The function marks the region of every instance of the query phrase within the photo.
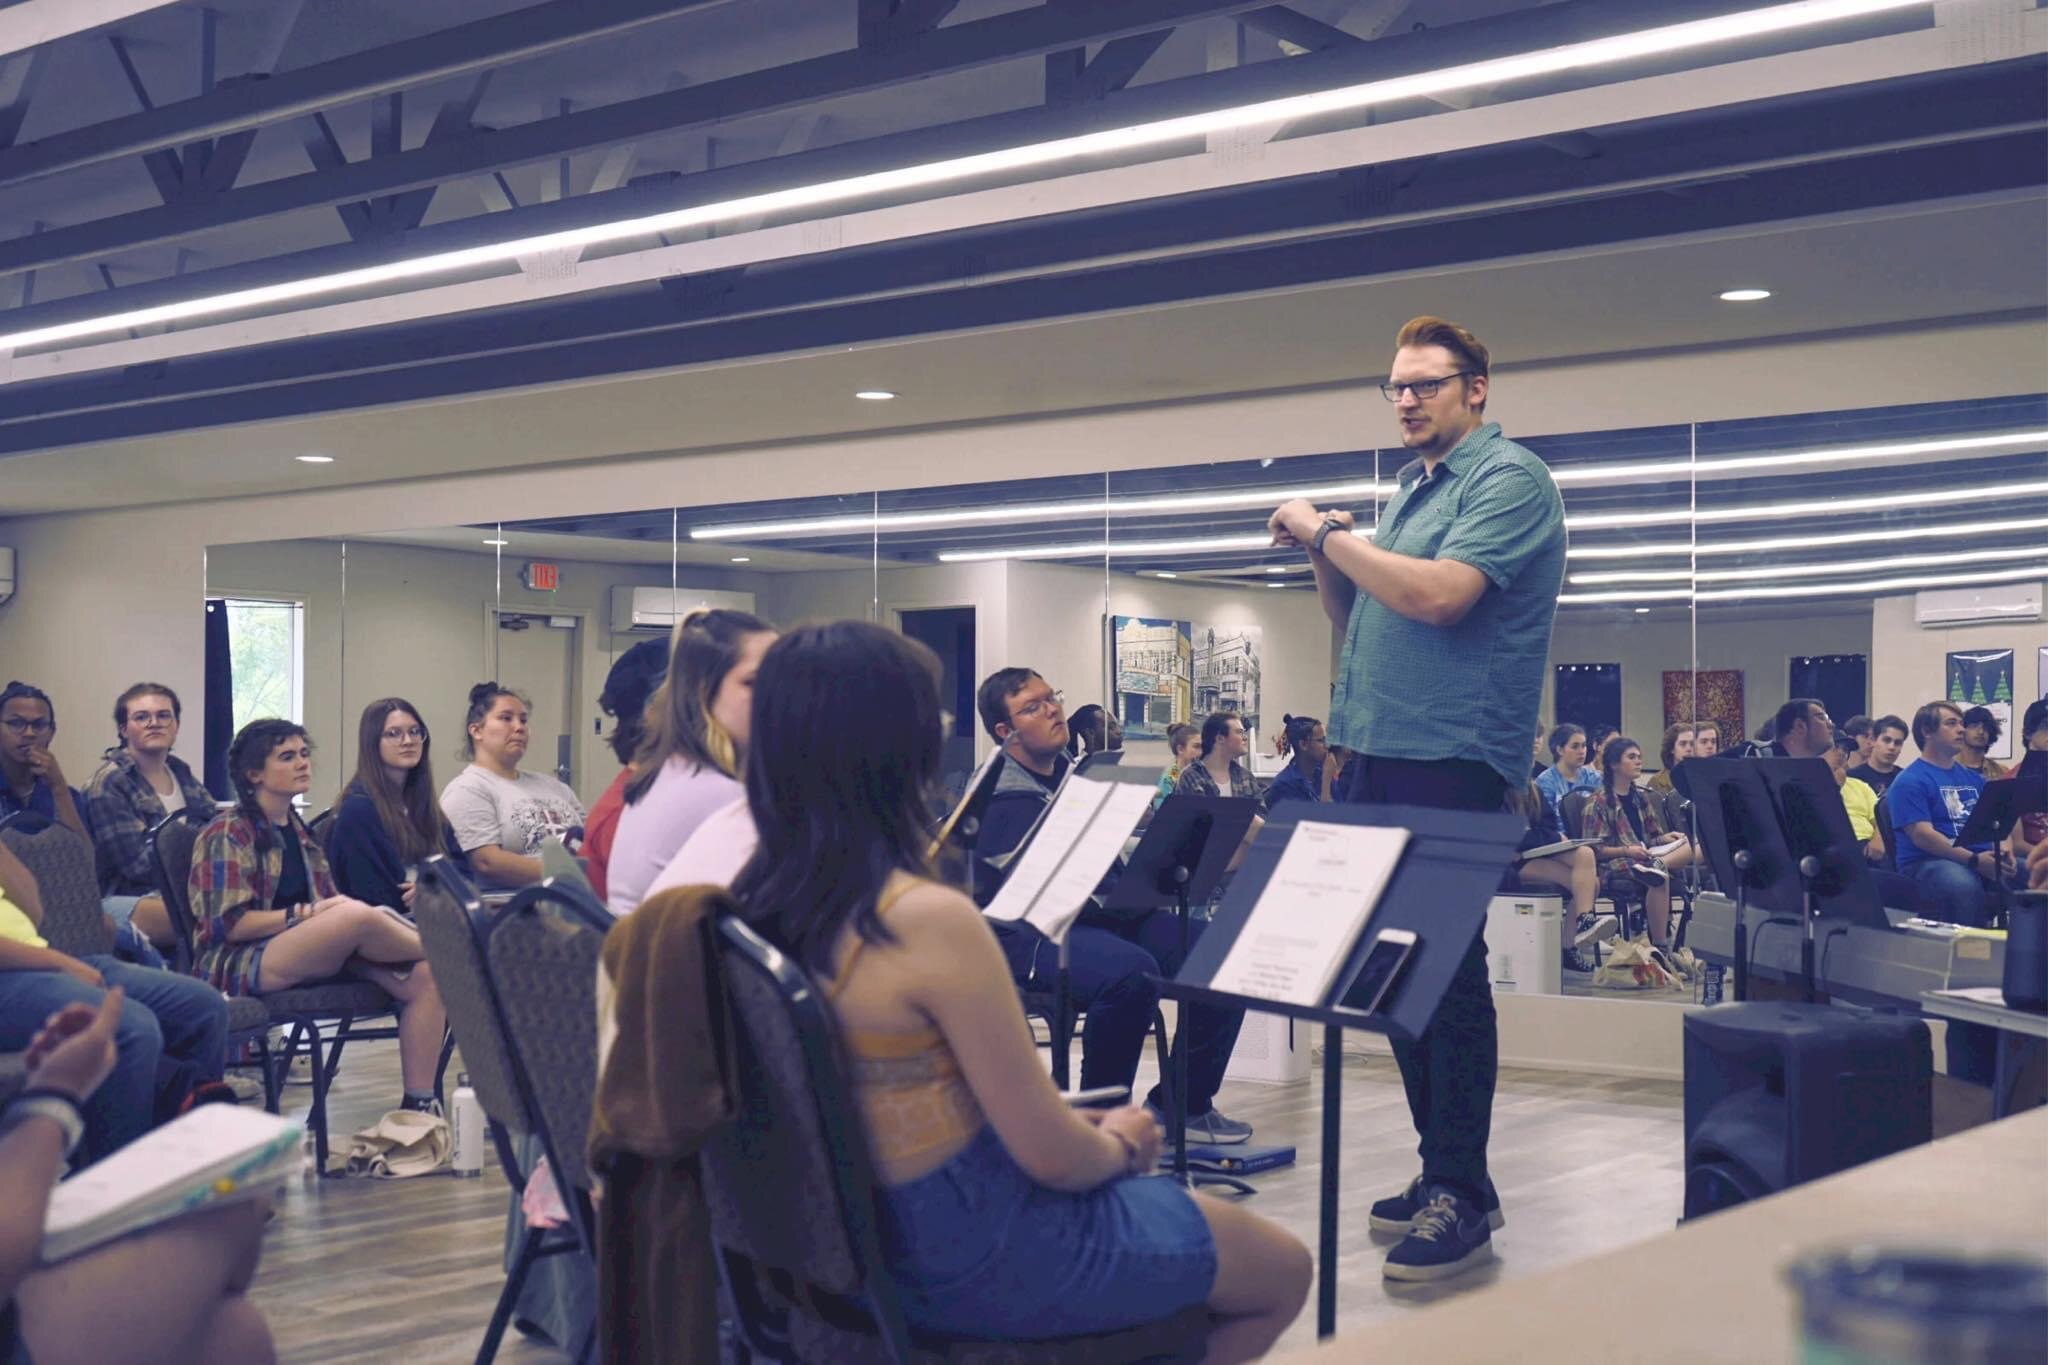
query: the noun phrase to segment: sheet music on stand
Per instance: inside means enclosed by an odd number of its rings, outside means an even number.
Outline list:
[[[1023,846],[1010,857],[1007,880],[983,913],[996,920],[1024,920],[1054,942],[1061,942],[1150,806],[1161,770],[1116,766],[1085,776],[1069,775]]]
[[[1294,829],[1230,948],[1210,980],[1210,988],[1259,999],[1312,1007],[1321,1004],[1378,904],[1411,837],[1407,828],[1342,825],[1302,818]]]

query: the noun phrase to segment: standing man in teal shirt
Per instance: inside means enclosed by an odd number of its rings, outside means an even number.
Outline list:
[[[1403,444],[1413,454],[1371,540],[1351,534],[1352,516],[1295,499],[1277,509],[1269,522],[1276,543],[1307,548],[1325,611],[1345,632],[1333,690],[1329,740],[1359,753],[1344,800],[1498,812],[1507,792],[1523,786],[1567,548],[1561,499],[1545,464],[1483,417],[1489,390],[1490,353],[1469,330],[1441,319],[1420,316],[1402,327],[1384,396],[1394,405]],[[1406,1233],[1383,1268],[1388,1279],[1423,1282],[1453,1275],[1491,1259],[1490,1232],[1504,1222],[1485,1162],[1499,1050],[1483,938],[1476,934],[1429,1027],[1418,1039],[1393,1045],[1420,1140],[1423,1171],[1403,1192],[1372,1205],[1373,1228]]]

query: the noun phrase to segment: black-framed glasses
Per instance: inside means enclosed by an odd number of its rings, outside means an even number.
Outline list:
[[[54,721],[46,718],[31,719],[19,717],[9,717],[0,723],[15,734],[22,735],[36,736],[55,731]]]
[[[1444,384],[1453,379],[1471,376],[1478,372],[1458,371],[1439,377],[1403,383],[1382,383],[1379,388],[1385,400],[1391,403],[1400,401],[1403,390],[1411,392],[1417,399],[1426,400],[1436,397]]]
[[[393,742],[398,742],[423,740],[425,736],[425,730],[417,725],[412,727],[384,729],[381,734],[382,739]]]

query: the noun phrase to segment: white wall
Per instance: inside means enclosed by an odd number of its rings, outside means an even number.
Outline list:
[[[2015,649],[2013,751],[2018,752],[2017,724],[2027,704],[2042,695],[2043,680],[2039,675],[2039,650],[2048,644],[2048,622],[1998,623],[1928,629],[1916,624],[1912,594],[1879,598],[1873,614],[1873,716],[1890,712],[1910,722],[1917,707],[1946,696],[1945,656],[1948,652],[2004,648]],[[1917,754],[1909,740],[1905,755],[1910,758]]]
[[[395,694],[416,703],[436,740],[437,777],[444,781],[459,769],[467,688],[498,673],[485,613],[489,605],[579,615],[576,711],[570,726],[576,738],[580,795],[592,800],[616,771],[616,761],[598,731],[598,698],[613,660],[645,635],[611,633],[608,600],[613,585],[668,586],[668,566],[559,561],[561,587],[553,593],[526,590],[509,563],[501,587],[492,557],[357,539],[344,545],[330,541],[300,540],[213,547],[207,554],[207,578],[210,591],[293,597],[306,603],[305,720],[322,750],[313,799],[323,802],[354,767],[358,715],[370,701]],[[726,586],[727,574],[692,573],[699,586]],[[535,717],[543,728],[560,718]]]
[[[196,698],[202,693],[201,564],[207,545],[266,539],[283,526],[310,537],[641,508],[680,488],[701,504],[744,501],[770,489],[782,497],[1000,478],[1020,468],[1042,476],[1347,449],[1371,438],[1370,409],[1354,388],[1334,387],[991,423],[682,455],[672,453],[312,492],[0,521],[0,542],[18,549],[18,594],[0,610],[0,661],[11,676],[34,676],[56,696],[93,711],[137,676],[149,674]],[[1553,362],[1516,371],[1503,364],[1493,412],[1513,434],[1577,431],[1854,406],[1959,400],[2038,390],[2048,323],[2005,320],[1867,334]],[[106,739],[98,727],[69,726],[58,738],[59,756],[73,771],[86,771]],[[494,423],[479,418],[474,439],[491,440]],[[202,738],[194,726],[186,741],[196,752]]]
[[[1739,669],[1743,674],[1747,733],[1770,717],[1786,698],[1790,657],[1826,653],[1872,653],[1872,622],[1866,603],[1816,606],[1811,613],[1743,616],[1709,615],[1696,626],[1699,670]],[[1664,728],[1662,672],[1686,669],[1695,649],[1695,626],[1690,614],[1680,610],[1662,610],[1640,618],[1567,611],[1560,614],[1553,636],[1549,663],[1620,663],[1622,667],[1623,731],[1644,745],[1646,765],[1657,767],[1655,752]],[[1554,720],[1554,677],[1547,669],[1541,715],[1547,724]],[[1873,693],[1879,673],[1878,661],[1872,657]]]

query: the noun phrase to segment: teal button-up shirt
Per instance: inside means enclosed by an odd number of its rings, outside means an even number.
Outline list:
[[[1567,552],[1562,500],[1547,468],[1532,452],[1504,437],[1498,424],[1486,423],[1467,435],[1425,480],[1420,459],[1401,471],[1400,486],[1378,521],[1373,543],[1385,550],[1417,558],[1458,560],[1483,572],[1489,584],[1469,612],[1456,625],[1436,626],[1403,617],[1361,590],[1353,603],[1333,687],[1330,741],[1371,756],[1424,760],[1463,759],[1483,761],[1517,790],[1528,781],[1530,736],[1539,710],[1544,671]]]

